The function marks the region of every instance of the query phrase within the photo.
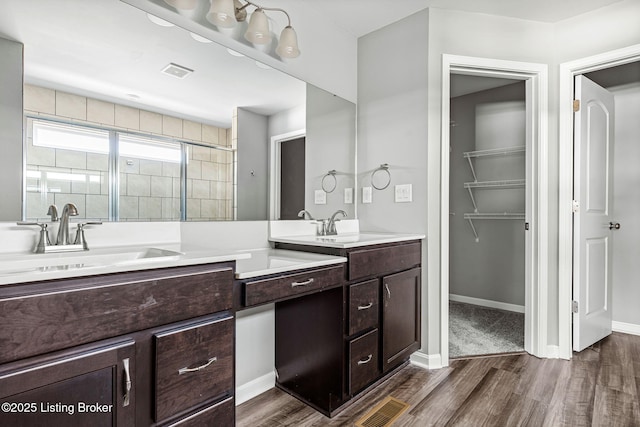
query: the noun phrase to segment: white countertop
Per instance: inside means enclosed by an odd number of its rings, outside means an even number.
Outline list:
[[[348,233],[330,236],[302,235],[297,235],[270,237],[270,242],[275,242],[314,246],[337,248],[350,248],[363,246],[414,240],[424,239],[426,235],[420,234],[379,233],[361,232],[359,233]]]
[[[252,254],[242,251],[204,248],[177,243],[171,244],[136,246],[126,246],[92,249],[88,251],[59,253],[37,254],[33,253],[5,254],[0,254],[0,285],[104,274],[131,271],[222,262],[249,258]]]
[[[239,251],[243,253],[250,253],[251,257],[247,258],[239,259],[236,264],[236,278],[241,279],[250,278],[272,274],[317,267],[345,263],[348,258],[335,256],[326,255],[295,251],[263,248],[245,251]]]

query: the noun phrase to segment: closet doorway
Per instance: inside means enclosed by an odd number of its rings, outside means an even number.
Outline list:
[[[443,54],[442,59],[442,90],[440,170],[439,236],[440,318],[440,362],[443,367],[449,363],[450,247],[450,219],[456,215],[450,215],[450,172],[451,168],[450,137],[450,91],[452,75],[487,77],[512,80],[525,83],[525,111],[524,188],[513,188],[524,192],[524,219],[503,220],[519,224],[524,233],[524,351],[539,357],[554,357],[553,350],[547,343],[549,300],[548,302],[549,282],[548,260],[549,250],[548,232],[549,224],[549,188],[548,184],[549,170],[548,147],[548,66],[541,64]],[[476,233],[481,242],[484,236],[476,223],[494,221],[471,216],[475,231],[464,217],[465,213],[471,214],[476,213],[474,207],[471,212],[461,212],[464,232],[470,234],[469,245],[475,245]],[[490,189],[475,189],[474,191],[494,192],[500,190]],[[477,201],[478,213],[497,213],[497,211],[481,212]],[[477,180],[486,179],[476,174]]]
[[[526,86],[523,80],[452,74],[450,80],[450,94],[449,267],[449,357],[454,358],[503,353],[524,352],[525,278],[526,188],[526,144],[527,120],[525,96]]]

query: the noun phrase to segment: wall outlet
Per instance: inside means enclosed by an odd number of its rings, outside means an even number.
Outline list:
[[[412,202],[412,184],[404,184],[400,185],[395,185],[395,203],[401,203]]]
[[[372,203],[372,187],[363,187],[362,190],[362,203],[364,204],[368,204]]]
[[[345,188],[344,191],[344,203],[347,204],[352,204],[353,202],[353,188]]]
[[[326,192],[323,190],[315,190],[314,195],[314,201],[315,205],[326,204]]]

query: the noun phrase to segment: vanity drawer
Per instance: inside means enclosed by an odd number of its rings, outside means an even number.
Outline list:
[[[270,278],[244,282],[244,306],[251,306],[289,298],[301,294],[317,291],[339,285],[342,283],[344,276],[344,267],[340,265],[303,272]]]
[[[155,372],[155,420],[159,421],[212,399],[232,395],[234,386],[233,370],[234,366],[234,318],[230,316],[224,317],[212,317],[176,330],[170,330],[154,335],[156,363]]]
[[[77,278],[12,286],[0,287],[0,344],[0,363],[70,347],[161,325],[168,324],[232,308],[233,269],[229,267],[212,265],[201,265]]]
[[[349,326],[348,335],[352,335],[368,328],[377,326],[378,322],[379,294],[379,279],[375,279],[349,286]]]
[[[354,280],[389,273],[405,270],[418,265],[421,263],[421,243],[417,241],[415,242],[399,244],[388,246],[351,251],[348,253],[349,265],[349,280]]]
[[[167,424],[166,427],[199,427],[222,426],[231,426],[235,425],[235,407],[233,398],[229,398],[223,401],[207,407],[188,416],[177,421]]]
[[[352,396],[372,382],[378,377],[380,372],[378,368],[378,330],[376,329],[360,337],[349,342],[349,366],[348,393]]]

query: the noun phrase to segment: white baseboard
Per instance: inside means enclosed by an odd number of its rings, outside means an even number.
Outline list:
[[[241,404],[275,387],[275,372],[271,372],[249,382],[236,387],[235,400],[236,406]]]
[[[635,335],[640,335],[640,325],[636,324],[624,323],[625,322],[612,321],[612,327],[613,331]]]
[[[449,294],[449,299],[452,301],[476,305],[492,308],[521,313],[525,313],[525,306],[518,305],[507,303],[465,296],[453,294]]]
[[[544,356],[545,358],[556,359],[560,358],[560,353],[559,346],[555,345],[547,345],[546,349],[546,353]]]
[[[429,355],[419,351],[412,353],[410,360],[411,364],[427,369],[438,369],[443,367],[441,356],[440,354]]]

